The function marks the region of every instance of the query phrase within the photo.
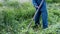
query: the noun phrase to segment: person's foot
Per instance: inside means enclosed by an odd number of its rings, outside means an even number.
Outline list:
[[[38,24],[38,27],[41,27],[41,24]]]
[[[43,25],[43,29],[49,28],[48,27],[46,24],[44,27]]]
[[[37,29],[42,26],[41,25],[41,24],[35,24],[33,27],[32,25],[33,29]]]
[[[38,27],[38,25],[36,25],[32,26],[33,29],[37,29]]]

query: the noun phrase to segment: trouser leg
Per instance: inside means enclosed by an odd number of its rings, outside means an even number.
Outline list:
[[[39,19],[40,19],[41,11],[39,10],[35,16],[34,21],[35,21],[35,25],[36,25],[40,24]],[[37,10],[37,9],[36,8],[36,10]]]
[[[43,5],[41,9],[42,14],[41,12],[42,16],[43,28],[47,28],[48,26],[48,16],[46,7],[46,3],[43,3]]]
[[[47,28],[48,26],[47,14],[47,11],[43,12],[42,11],[42,16],[43,28]]]

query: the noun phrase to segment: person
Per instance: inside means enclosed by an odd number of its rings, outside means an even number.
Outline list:
[[[39,7],[40,4],[42,0],[32,0],[32,2],[34,6],[36,9],[37,10],[39,11],[36,13],[38,14],[36,14],[34,19],[35,23],[35,27],[38,27],[38,25],[42,25],[40,23],[40,16],[42,15],[43,29],[44,29],[48,27],[48,17],[46,5],[46,1],[44,0],[41,7],[40,8]],[[38,8],[40,9],[38,10],[39,9]]]

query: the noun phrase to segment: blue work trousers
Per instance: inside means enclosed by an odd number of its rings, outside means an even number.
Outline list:
[[[44,2],[39,10],[36,8],[36,10],[38,10],[37,14],[36,14],[34,19],[35,23],[36,24],[40,24],[40,17],[42,16],[43,28],[47,28],[48,26],[48,16],[46,7],[46,3]]]

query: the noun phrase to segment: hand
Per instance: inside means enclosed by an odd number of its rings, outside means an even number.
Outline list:
[[[37,10],[39,7],[40,6],[36,6]]]

